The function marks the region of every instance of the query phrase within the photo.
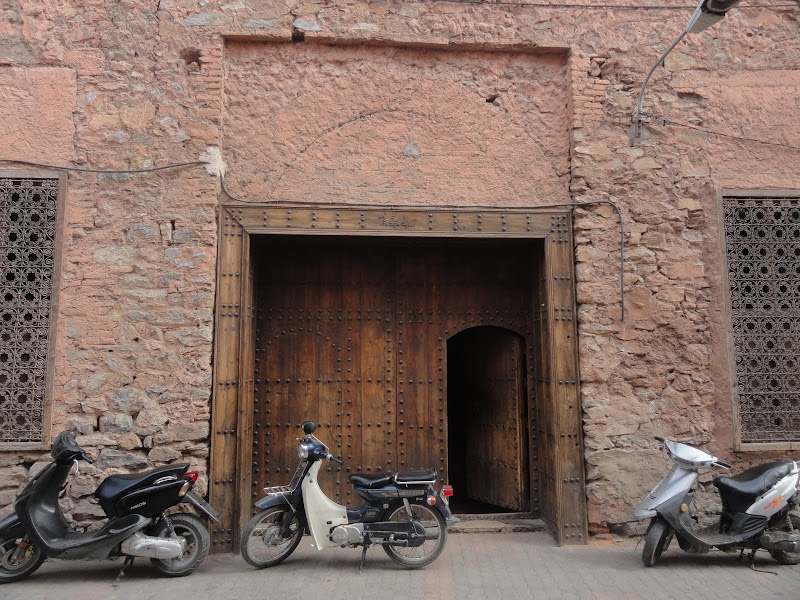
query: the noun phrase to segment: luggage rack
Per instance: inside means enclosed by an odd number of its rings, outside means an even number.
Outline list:
[[[269,487],[263,488],[263,492],[268,496],[276,496],[281,495],[285,497],[293,492],[294,487],[290,486],[275,486],[273,487]]]
[[[301,482],[306,469],[307,461],[302,459],[289,485],[268,487],[262,488],[266,496],[281,496],[288,498],[297,488]]]

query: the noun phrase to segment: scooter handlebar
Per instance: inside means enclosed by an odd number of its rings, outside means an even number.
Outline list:
[[[729,469],[733,466],[732,465],[723,461],[717,460],[716,459],[715,464],[715,465],[721,467]]]
[[[654,439],[662,443],[666,441],[666,439],[662,437],[658,436],[654,436]]]
[[[344,465],[344,461],[331,455],[332,454],[327,454],[326,458],[330,461],[334,462],[340,465]]]

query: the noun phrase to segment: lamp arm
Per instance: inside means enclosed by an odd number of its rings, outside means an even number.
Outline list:
[[[658,59],[652,66],[646,76],[641,88],[633,118],[638,131],[641,120],[641,116],[643,113],[643,103],[645,90],[650,78],[659,64],[663,62],[666,57],[688,33],[688,29],[685,29],[678,37]]]

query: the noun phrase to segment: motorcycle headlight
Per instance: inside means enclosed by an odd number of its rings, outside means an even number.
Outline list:
[[[304,443],[300,443],[298,446],[298,454],[300,458],[304,459],[308,458],[309,454],[309,450],[308,445]]]

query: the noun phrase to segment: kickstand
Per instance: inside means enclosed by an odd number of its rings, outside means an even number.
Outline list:
[[[365,543],[363,546],[360,563],[357,572],[357,574],[361,574],[363,566],[365,562],[366,553],[368,548],[368,547]]]
[[[758,549],[753,549],[749,557],[749,565],[752,570],[756,572],[763,573],[772,574],[777,576],[778,574],[777,572],[763,569],[759,569],[755,567],[755,556]],[[744,549],[740,554],[739,559],[741,559],[744,554]]]
[[[133,563],[135,557],[128,555],[125,559],[123,564],[115,580],[112,585],[112,588],[115,590],[119,589],[122,579],[127,568],[129,568]]]

